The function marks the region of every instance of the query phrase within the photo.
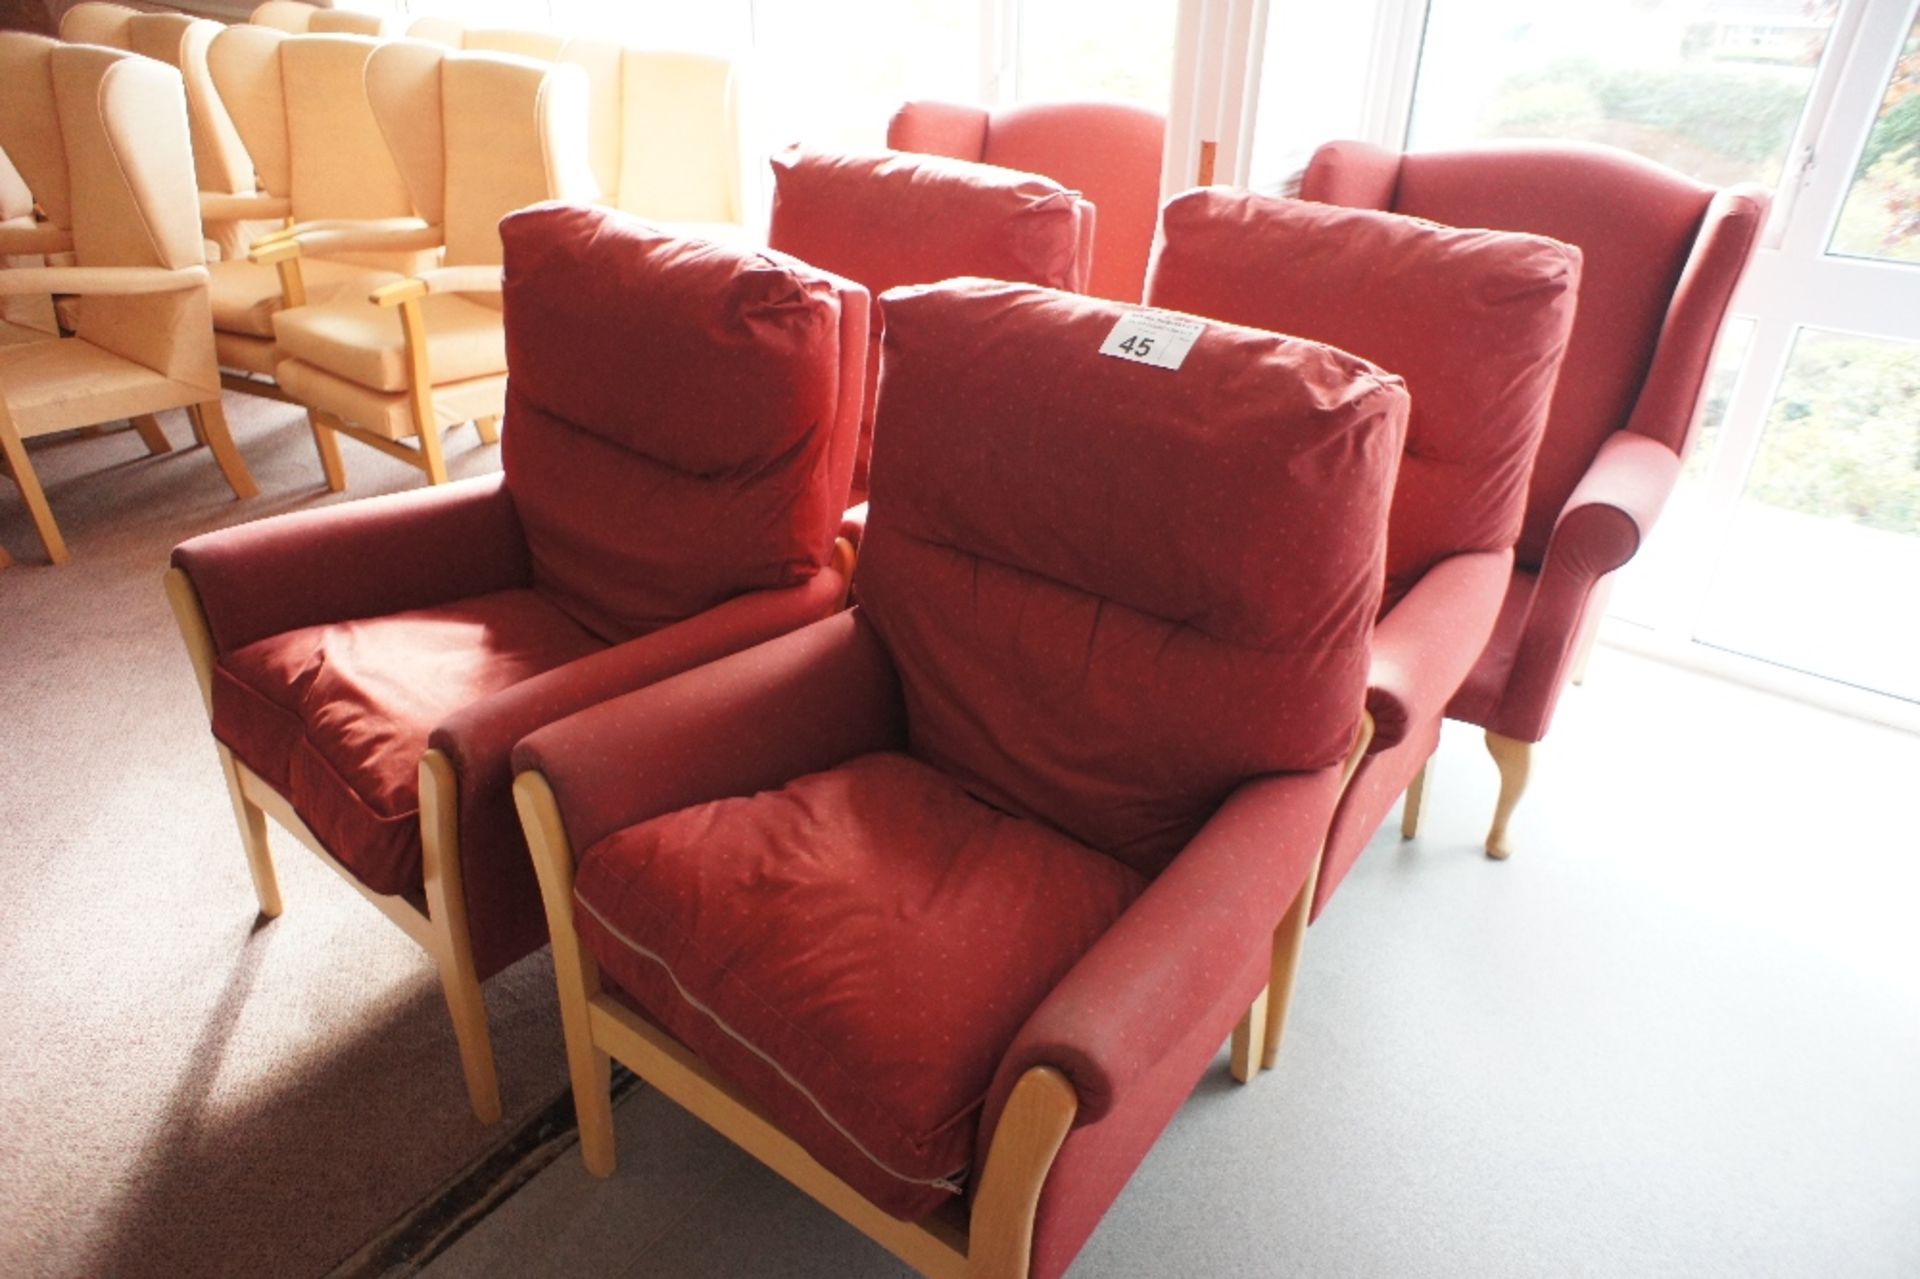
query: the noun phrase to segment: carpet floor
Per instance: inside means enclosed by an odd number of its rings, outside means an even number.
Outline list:
[[[471,1117],[435,972],[423,953],[289,836],[273,833],[286,911],[274,922],[260,921],[202,707],[159,580],[172,544],[198,531],[329,502],[303,416],[285,404],[229,394],[226,411],[262,494],[237,504],[179,412],[161,415],[175,452],[151,458],[129,431],[34,441],[30,452],[74,556],[67,566],[48,568],[16,491],[0,480],[0,539],[17,561],[0,576],[0,1025],[0,1273],[8,1276],[319,1275],[329,1271],[553,1100],[566,1082],[550,970],[543,953],[502,974],[486,987],[507,1117],[490,1128]],[[418,472],[345,441],[350,498],[418,486]],[[450,468],[459,476],[498,469],[498,452],[464,428],[449,435]]]
[[[1674,1276],[1913,1279],[1920,1265],[1920,854],[1911,817],[1920,739],[1601,647],[1587,686],[1568,692],[1514,824],[1519,851],[1504,865],[1479,855],[1496,779],[1475,731],[1449,724],[1436,760],[1422,837],[1403,845],[1396,818],[1376,839],[1309,936],[1280,1066],[1245,1089],[1231,1083],[1223,1053],[1087,1243],[1071,1279]],[[614,1279],[892,1279],[906,1268],[654,1091],[640,1088],[617,1107],[618,1171],[597,1182],[568,1151],[425,1268],[427,1279],[591,1275]]]

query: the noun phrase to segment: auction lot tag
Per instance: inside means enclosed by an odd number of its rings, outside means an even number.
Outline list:
[[[1099,354],[1170,370],[1177,370],[1206,326],[1203,321],[1170,313],[1146,309],[1129,311],[1119,319],[1099,349]]]

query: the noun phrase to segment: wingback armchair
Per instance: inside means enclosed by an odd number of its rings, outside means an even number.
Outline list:
[[[927,1275],[1058,1276],[1267,980],[1275,921],[1309,885],[1345,763],[1361,734],[1368,633],[1379,604],[1385,514],[1407,410],[1404,388],[1363,361],[1327,347],[1213,322],[1174,373],[1099,354],[1123,308],[1032,286],[971,280],[890,293],[871,510],[854,610],[531,733],[515,750],[516,798],[534,850],[551,928],[584,1161],[605,1176],[615,1161],[607,1090],[610,1053]]]
[[[1411,414],[1390,513],[1385,598],[1373,640],[1367,700],[1375,734],[1334,816],[1310,906],[1316,917],[1437,744],[1444,710],[1477,660],[1496,622],[1510,575],[1531,472],[1575,314],[1581,251],[1542,236],[1446,227],[1397,215],[1329,207],[1217,188],[1178,195],[1166,205],[1146,291],[1149,303],[1328,342],[1402,376],[1412,399]],[[1289,921],[1276,937],[1275,978],[1283,983],[1297,961],[1305,919]],[[1282,1039],[1281,1003],[1268,1002],[1263,1065],[1273,1066]]]
[[[1083,193],[1099,209],[1099,227],[1087,287],[1092,295],[1124,301],[1140,299],[1160,201],[1165,120],[1161,112],[1122,103],[1037,103],[994,109],[928,100],[903,104],[889,123],[887,145],[899,150],[950,156],[1044,175]]]
[[[1502,780],[1485,849],[1496,859],[1509,855],[1508,823],[1527,781],[1532,745],[1545,737],[1562,688],[1600,620],[1597,587],[1636,554],[1677,479],[1716,338],[1765,218],[1769,196],[1751,183],[1718,190],[1621,150],[1589,144],[1541,143],[1401,154],[1359,143],[1335,142],[1319,149],[1303,177],[1302,199],[1392,211],[1451,225],[1538,233],[1578,246],[1586,258],[1578,312],[1534,469],[1506,596],[1492,635],[1446,713],[1483,728]],[[1421,777],[1410,792],[1405,834],[1417,830]]]
[[[297,34],[342,34],[388,37],[400,34],[398,20],[380,13],[315,5],[298,0],[265,0],[251,11],[248,22]]]
[[[0,296],[74,298],[72,336],[0,344],[0,452],[51,563],[64,563],[69,554],[23,442],[30,437],[130,418],[140,426],[151,450],[167,447],[152,414],[184,407],[237,499],[258,491],[227,430],[212,347],[206,269],[196,213],[184,93],[179,72],[150,59],[97,46],[63,44],[45,36],[0,32],[0,145],[48,211],[50,221],[0,230],[0,252],[60,254],[61,266],[0,268]]]
[[[545,722],[818,619],[843,605],[851,561],[835,539],[856,433],[866,354],[867,296],[859,287],[779,257],[671,237],[614,211],[554,205],[515,214],[503,222],[510,387],[502,475],[259,522],[196,538],[176,548],[166,584],[203,692],[263,915],[278,915],[281,901],[266,842],[266,815],[318,852],[436,959],[475,1113],[492,1121],[500,1105],[479,982],[546,942],[537,889],[509,796],[509,748]]]

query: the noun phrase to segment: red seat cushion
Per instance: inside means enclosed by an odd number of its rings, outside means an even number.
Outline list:
[[[1140,875],[1046,827],[988,808],[930,767],[901,754],[873,754],[763,794],[694,806],[630,828],[590,846],[579,862],[575,914],[583,939],[611,980],[669,1031],[742,1089],[816,1158],[883,1209],[909,1219],[926,1215],[955,1192],[973,1160],[978,1113],[995,1068],[1028,1015],[1143,888]]]
[[[1509,550],[1521,532],[1530,476],[1574,319],[1581,251],[1543,236],[1450,227],[1388,213],[1342,208],[1210,188],[1184,194],[1167,203],[1147,294],[1150,303],[1327,342],[1403,377],[1413,404],[1390,519],[1385,605],[1388,609],[1436,563],[1454,553]]]
[[[602,643],[539,594],[513,589],[426,609],[283,632],[225,654],[215,669],[212,728],[216,737],[287,799],[333,856],[376,892],[407,895],[421,891],[417,769],[432,729],[449,713],[508,686],[602,648]]]
[[[900,671],[913,752],[989,803],[1048,823],[1150,875],[1159,872],[1243,779],[1268,773],[1317,769],[1342,760],[1352,743],[1365,688],[1372,623],[1379,607],[1387,509],[1408,403],[1400,381],[1342,350],[1211,321],[1175,372],[1098,354],[1123,306],[1011,284],[968,281],[890,292],[869,520],[855,582],[862,606]]]

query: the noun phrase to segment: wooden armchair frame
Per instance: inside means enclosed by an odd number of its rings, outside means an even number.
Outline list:
[[[969,1212],[956,1198],[920,1224],[903,1221],[883,1211],[817,1161],[706,1062],[603,987],[597,962],[577,934],[572,912],[576,858],[552,785],[539,771],[526,771],[514,783],[514,797],[535,863],[549,925],[583,1163],[597,1178],[611,1176],[616,1161],[609,1073],[614,1059],[929,1279],[1024,1279],[1029,1274],[1034,1225],[1043,1186],[1079,1110],[1079,1098],[1063,1073],[1046,1065],[1029,1068],[1014,1087],[998,1123]],[[1244,1084],[1275,1061],[1313,898],[1319,858],[1274,934],[1270,981],[1233,1033],[1233,1077]],[[1373,720],[1363,714],[1356,741],[1342,770],[1341,786],[1351,779],[1373,736]]]

